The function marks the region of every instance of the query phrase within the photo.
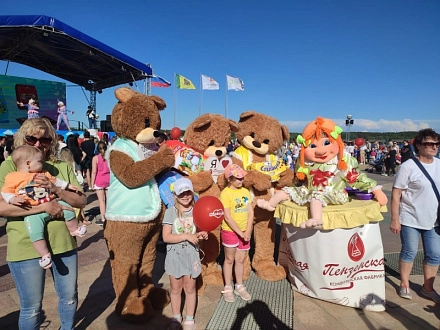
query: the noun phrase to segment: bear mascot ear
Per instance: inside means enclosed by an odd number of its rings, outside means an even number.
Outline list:
[[[124,103],[128,102],[129,99],[135,95],[135,92],[132,90],[128,88],[123,88],[125,87],[116,89],[114,93],[119,102]]]

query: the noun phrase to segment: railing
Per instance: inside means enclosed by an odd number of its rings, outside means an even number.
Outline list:
[[[69,120],[70,125],[73,131],[74,130],[83,131],[89,128],[84,122],[75,120]]]

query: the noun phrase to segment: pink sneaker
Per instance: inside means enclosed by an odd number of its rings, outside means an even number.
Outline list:
[[[232,287],[230,286],[225,286],[223,291],[221,291],[222,294],[225,301],[229,303],[233,303],[235,300],[235,299]]]
[[[247,301],[251,300],[251,295],[247,292],[246,287],[242,286],[241,285],[238,289],[237,286],[234,291],[235,294],[240,296],[243,300]]]
[[[196,328],[196,326],[194,320],[190,321],[185,321],[183,324],[183,330],[195,330]]]

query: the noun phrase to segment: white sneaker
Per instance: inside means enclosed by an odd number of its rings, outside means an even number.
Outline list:
[[[399,296],[405,299],[410,299],[411,301],[412,297],[412,294],[409,288],[405,287],[400,287],[399,292]]]
[[[83,226],[79,226],[75,231],[70,233],[72,237],[73,236],[84,237],[87,232],[87,230],[86,225],[81,225]]]

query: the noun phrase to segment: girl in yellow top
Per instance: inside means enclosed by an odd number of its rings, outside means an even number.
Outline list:
[[[244,262],[247,252],[250,248],[250,243],[253,221],[253,210],[251,198],[249,190],[243,187],[243,179],[247,172],[239,166],[235,164],[230,164],[225,169],[224,175],[229,185],[221,192],[220,199],[223,204],[224,208],[225,217],[222,223],[221,238],[225,254],[225,260],[223,266],[223,274],[225,282],[225,286],[222,292],[224,298],[226,302],[235,302],[234,293],[247,301],[251,299],[251,295],[247,291],[243,283]],[[232,271],[234,265],[236,282],[234,291],[232,288]]]

